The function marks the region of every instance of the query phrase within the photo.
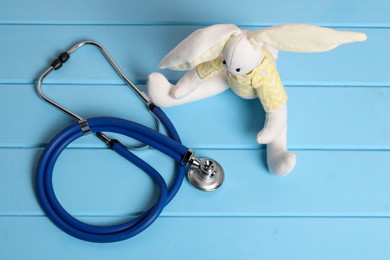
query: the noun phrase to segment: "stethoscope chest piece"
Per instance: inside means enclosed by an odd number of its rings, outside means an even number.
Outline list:
[[[213,160],[206,158],[200,158],[197,163],[193,164],[189,167],[187,172],[189,181],[197,188],[204,191],[212,191],[220,187],[224,180],[224,171],[220,164]]]

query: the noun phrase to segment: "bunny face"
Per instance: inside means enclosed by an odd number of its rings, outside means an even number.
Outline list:
[[[256,51],[249,41],[245,31],[238,35],[231,37],[226,44],[223,51],[224,63],[229,73],[237,76],[246,74],[250,72],[258,66],[263,56],[261,48]]]

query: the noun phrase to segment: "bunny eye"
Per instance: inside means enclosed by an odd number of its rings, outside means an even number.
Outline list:
[[[227,65],[226,64],[226,60],[223,60],[223,64]]]
[[[236,72],[240,72],[240,70],[242,69],[238,68],[237,67]]]

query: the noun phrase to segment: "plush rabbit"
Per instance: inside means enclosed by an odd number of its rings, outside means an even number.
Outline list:
[[[275,62],[278,56],[278,51],[301,52],[321,52],[330,50],[341,44],[366,40],[366,35],[362,33],[335,30],[316,26],[301,24],[287,24],[256,31],[240,30],[237,26],[230,24],[219,24],[196,30],[171,51],[159,64],[159,68],[168,68],[174,70],[189,70],[175,85],[170,84],[166,78],[160,73],[152,73],[148,79],[148,93],[154,103],[162,107],[179,105],[215,95],[222,92],[230,87],[234,93],[245,99],[259,98],[266,113],[264,127],[257,135],[256,139],[259,144],[267,144],[267,160],[269,171],[278,176],[283,176],[289,173],[297,163],[295,154],[287,150],[287,95],[278,73]]]

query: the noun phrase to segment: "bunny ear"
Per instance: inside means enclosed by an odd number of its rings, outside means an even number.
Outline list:
[[[230,24],[218,24],[212,26],[206,27],[195,31],[179,44],[160,62],[159,67],[160,69],[168,68],[174,70],[189,70],[204,62],[215,59],[220,56],[226,43],[233,34],[238,34],[242,31],[237,26]]]
[[[366,40],[367,36],[363,33],[346,31],[340,31],[327,28],[303,24],[288,24],[277,26],[254,32],[249,40],[255,48],[261,48],[264,44],[268,44],[278,50],[293,52],[322,52],[330,50],[340,45],[347,43],[362,41]]]

